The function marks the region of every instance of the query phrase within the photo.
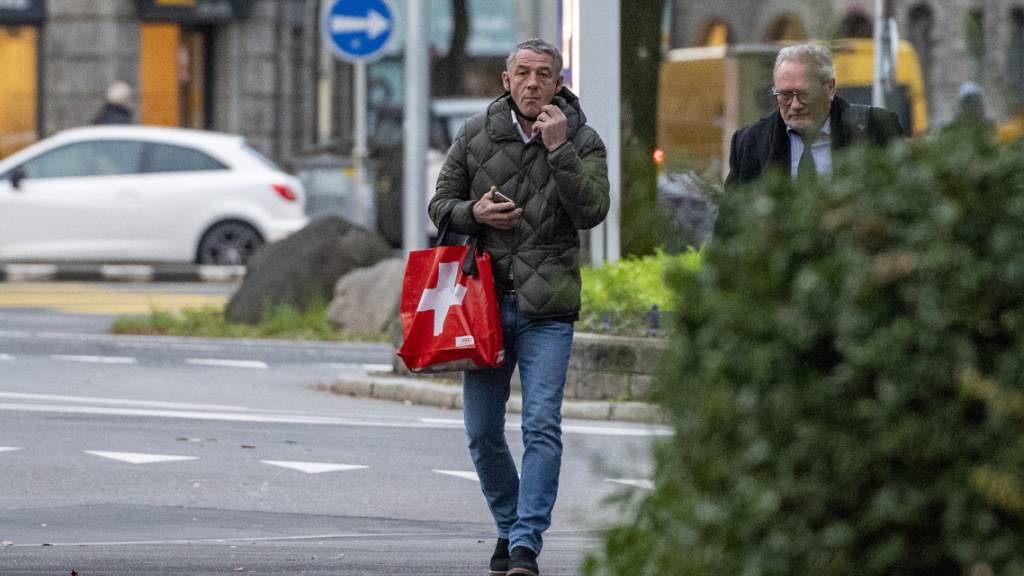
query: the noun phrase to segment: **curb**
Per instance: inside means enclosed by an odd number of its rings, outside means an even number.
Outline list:
[[[408,378],[393,377],[367,376],[355,378],[338,377],[333,383],[322,387],[332,393],[360,398],[367,398],[424,405],[461,411],[463,404],[461,386],[440,384]],[[641,402],[580,401],[565,399],[562,408],[562,416],[566,418],[593,420],[607,420],[656,424],[665,422],[657,405]],[[521,398],[514,396],[508,401],[508,412],[513,413],[522,413]]]
[[[229,283],[238,281],[245,275],[246,266],[228,266],[173,264],[160,265],[104,264],[7,264],[0,266],[0,282],[95,282],[99,281],[120,282],[190,282]]]

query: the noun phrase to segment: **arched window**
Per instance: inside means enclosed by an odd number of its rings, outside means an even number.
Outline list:
[[[1011,93],[1011,101],[1016,105],[1024,104],[1024,8],[1017,8],[1012,9],[1010,18],[1011,36],[1008,48],[1007,63],[1007,78]]]
[[[923,73],[926,89],[930,86],[931,82],[934,61],[933,56],[934,41],[933,37],[935,21],[932,9],[927,4],[917,4],[909,11],[909,18],[908,39],[914,47],[917,53]]]
[[[796,41],[806,39],[806,30],[802,22],[798,17],[791,15],[785,15],[776,19],[768,29],[764,39],[767,41]]]
[[[704,25],[698,38],[698,46],[721,46],[728,45],[731,40],[731,31],[729,27],[725,22],[718,20],[708,22]]]
[[[869,38],[873,37],[873,24],[870,18],[861,12],[852,12],[844,18],[839,31],[840,38]]]

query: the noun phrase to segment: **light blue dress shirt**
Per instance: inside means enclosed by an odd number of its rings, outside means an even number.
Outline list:
[[[830,118],[826,120],[812,146],[811,152],[818,175],[831,175],[832,170],[831,151],[831,135]],[[799,164],[805,145],[801,135],[787,127],[787,132],[789,136],[791,149],[791,178],[796,179]]]

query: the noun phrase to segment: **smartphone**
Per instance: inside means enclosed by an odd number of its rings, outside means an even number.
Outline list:
[[[491,188],[492,196],[501,202],[509,202],[514,203],[514,201],[505,195],[500,192],[497,188]]]

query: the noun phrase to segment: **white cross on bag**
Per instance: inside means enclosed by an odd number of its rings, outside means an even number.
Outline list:
[[[434,310],[434,325],[433,336],[438,336],[442,333],[445,320],[451,307],[461,305],[467,289],[464,285],[456,283],[460,262],[455,262],[439,263],[437,287],[425,289],[419,302],[417,312],[429,310]]]

